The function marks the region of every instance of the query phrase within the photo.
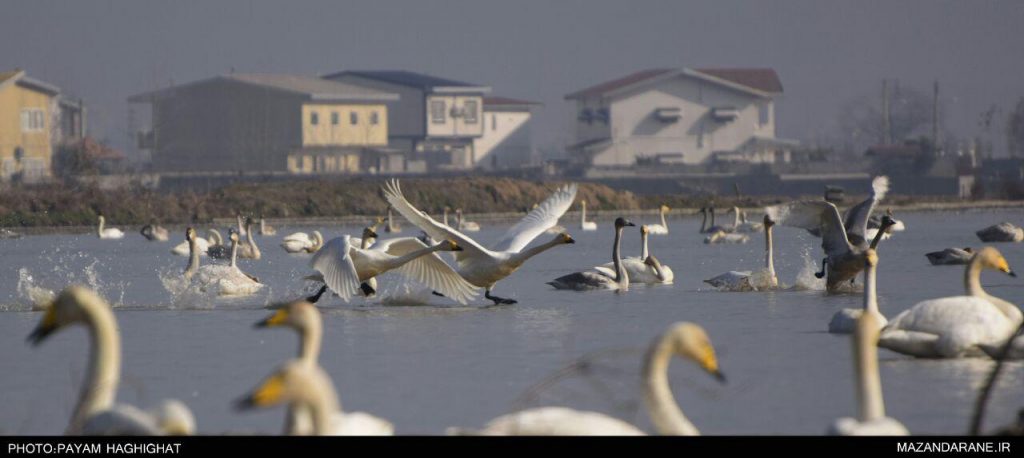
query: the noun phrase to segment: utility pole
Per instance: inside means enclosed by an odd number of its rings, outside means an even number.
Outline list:
[[[938,155],[940,149],[939,144],[938,120],[939,110],[938,104],[939,96],[939,84],[937,80],[935,80],[933,86],[933,99],[932,122],[932,136],[933,150],[934,154]]]
[[[882,103],[883,125],[883,135],[882,144],[888,145],[892,144],[892,126],[891,122],[890,99],[889,88],[887,79],[883,79],[882,84]]]

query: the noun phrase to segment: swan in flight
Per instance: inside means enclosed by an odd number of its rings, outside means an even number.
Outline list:
[[[167,229],[154,223],[143,226],[140,230],[140,234],[149,241],[169,241],[169,233]]]
[[[609,276],[605,269],[598,268],[592,271],[577,272],[559,277],[547,283],[557,289],[577,290],[581,291],[601,289],[624,291],[628,290],[630,279],[621,259],[621,238],[624,227],[636,226],[635,224],[619,216],[615,221],[614,225],[615,233],[612,254],[614,269]]]
[[[275,228],[266,223],[266,219],[261,216],[259,220],[259,231],[260,235],[269,236],[276,235],[277,232]]]
[[[190,260],[183,275],[186,280],[196,283],[200,291],[207,292],[212,292],[222,296],[240,296],[254,294],[265,286],[254,277],[244,273],[237,267],[238,239],[237,233],[232,230],[229,235],[231,243],[230,265],[210,265],[200,266],[200,256],[196,240],[196,231],[190,227],[186,231],[186,240],[190,245]]]
[[[697,324],[685,322],[674,324],[651,344],[646,354],[642,371],[643,383],[643,400],[651,421],[657,433],[663,435],[700,435],[699,431],[683,413],[672,394],[668,378],[668,368],[673,355],[692,361],[720,382],[725,383],[725,377],[719,368],[714,348],[705,330]],[[493,419],[482,429],[470,433],[485,435],[645,435],[642,430],[621,420],[596,412],[579,411],[562,407],[539,407],[512,413]]]
[[[243,258],[257,260],[261,258],[261,253],[254,239],[253,234],[252,226],[254,222],[251,218],[247,218],[245,224],[245,230],[244,235],[246,238],[245,242],[238,244],[238,251],[237,256]]]
[[[310,266],[321,274],[324,285],[318,293],[310,298],[313,303],[328,288],[347,302],[360,289],[367,297],[375,293],[375,288],[367,282],[384,273],[393,270],[404,276],[422,284],[463,305],[477,296],[476,288],[464,279],[435,253],[441,251],[460,252],[464,249],[453,240],[447,239],[429,247],[416,237],[405,237],[379,241],[369,248],[358,247],[349,235],[329,240],[311,259]],[[368,229],[375,238],[375,233]],[[366,237],[360,242],[365,243]]]
[[[874,249],[868,249],[865,255],[863,307],[855,309],[851,308],[845,308],[835,313],[829,323],[828,332],[832,333],[847,334],[854,332],[859,318],[866,312],[876,317],[872,322],[878,324],[880,330],[889,322],[879,311],[876,293],[876,276],[878,257]]]
[[[279,308],[269,316],[257,323],[256,328],[289,327],[298,333],[300,340],[299,352],[296,360],[311,366],[316,366],[321,347],[323,327],[320,313],[313,304],[302,300],[289,303]],[[312,416],[308,408],[298,403],[291,403],[286,414],[285,435],[308,435],[312,433]],[[386,421],[361,412],[347,412],[342,414],[342,422],[361,422],[365,424],[357,429],[362,435],[392,435],[394,431],[393,425]]]
[[[214,229],[208,229],[208,238],[197,237],[196,240],[197,245],[200,256],[207,256],[207,253],[210,247],[219,245],[223,243],[223,239],[219,232]],[[190,250],[188,241],[186,240],[173,247],[170,251],[173,254],[179,256],[190,256]]]
[[[317,251],[322,247],[324,242],[322,235],[318,230],[313,230],[312,235],[302,232],[297,232],[284,237],[281,246],[287,253],[313,253]]]
[[[664,235],[669,233],[667,222],[665,216],[670,210],[668,206],[663,204],[659,208],[659,212],[661,224],[648,225],[648,229],[650,234],[659,235]]]
[[[1024,241],[1024,228],[1020,227],[1008,222],[1003,222],[977,231],[976,234],[982,242],[1019,242]]]
[[[120,239],[124,237],[124,232],[117,228],[105,228],[105,217],[99,214],[98,219],[97,234],[100,239]]]
[[[854,365],[856,396],[858,407],[858,414],[856,418],[845,417],[835,420],[828,430],[829,435],[855,436],[866,435],[874,436],[889,435],[898,436],[909,435],[908,430],[898,421],[885,415],[881,381],[878,367],[877,346],[879,330],[884,323],[878,321],[879,314],[865,313],[856,319],[852,342],[852,350]]]
[[[596,222],[592,221],[587,221],[586,214],[587,204],[585,200],[580,200],[581,211],[580,215],[581,219],[581,230],[586,231],[594,231],[598,228]]]
[[[474,286],[485,288],[485,297],[497,304],[516,304],[515,300],[492,296],[491,292],[496,283],[515,272],[529,259],[557,245],[574,243],[573,237],[566,233],[558,234],[549,242],[525,250],[531,241],[557,222],[575,200],[577,186],[573,184],[562,187],[518,223],[510,228],[497,243],[489,249],[484,247],[466,235],[438,222],[414,207],[403,196],[397,180],[393,180],[384,185],[385,197],[392,206],[409,221],[436,240],[454,240],[463,250],[455,254],[459,274]]]
[[[733,206],[728,212],[734,214],[733,232],[740,233],[750,233],[761,232],[763,229],[763,225],[759,223],[751,223],[747,221],[747,216],[745,211]]]
[[[190,434],[194,432],[194,420],[189,409],[178,401],[163,402],[158,408],[148,412],[126,404],[114,404],[120,378],[121,362],[121,340],[116,319],[108,303],[92,290],[81,286],[70,286],[62,291],[46,310],[40,322],[27,339],[34,345],[38,345],[57,331],[76,324],[84,324],[88,329],[91,341],[88,366],[81,390],[65,434],[72,435],[145,435]]]
[[[773,249],[773,229],[775,222],[766,214],[763,219],[763,223],[765,238],[765,268],[757,272],[745,271],[731,271],[703,281],[704,282],[723,291],[764,291],[778,288],[778,281],[774,266]]]
[[[390,233],[400,233],[402,229],[400,225],[394,221],[393,214],[393,208],[389,205],[387,209],[386,223],[385,228],[385,232]]]
[[[985,355],[983,346],[998,346],[1013,334],[1024,318],[1020,309],[1011,303],[987,294],[980,283],[980,275],[983,269],[996,270],[1012,276],[1016,276],[1001,253],[993,247],[985,247],[978,251],[966,268],[964,278],[966,295],[946,297],[920,302],[896,316],[882,331],[878,346],[917,357],[940,358],[951,358]]]
[[[970,260],[976,252],[973,248],[967,247],[961,249],[956,247],[924,254],[932,265],[963,265],[968,264]]]
[[[311,433],[318,436],[331,435],[393,435],[393,425],[387,421],[367,414],[343,412],[331,379],[319,365],[309,363],[300,359],[292,359],[283,364],[248,394],[234,404],[238,410],[244,410],[269,407],[285,403],[308,411],[311,421],[311,430],[289,430],[289,434],[298,435]]]
[[[648,229],[645,224],[640,227],[642,246],[640,257],[631,257],[623,259],[622,263],[630,281],[634,283],[657,284],[671,284],[674,280],[674,274],[670,266],[663,265],[653,256],[649,254],[648,245]],[[614,263],[610,262],[594,268],[610,278],[615,278]]]
[[[465,221],[463,217],[463,213],[461,208],[456,209],[457,228],[455,228],[459,231],[472,232],[477,232],[480,230],[480,226],[477,222]]]

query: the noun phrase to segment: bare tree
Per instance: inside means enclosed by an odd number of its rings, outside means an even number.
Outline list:
[[[882,101],[875,95],[868,96],[864,95],[853,99],[845,104],[839,115],[839,126],[846,141],[856,152],[861,152],[872,145],[883,143],[887,136]],[[929,135],[931,131],[933,99],[929,94],[914,88],[895,86],[889,94],[890,126],[893,141],[897,142]],[[940,105],[939,130],[943,130],[942,110]]]
[[[1007,146],[1008,152],[1011,157],[1019,157],[1024,156],[1024,97],[1021,97],[1018,101],[1013,111],[1008,115],[1007,122]]]

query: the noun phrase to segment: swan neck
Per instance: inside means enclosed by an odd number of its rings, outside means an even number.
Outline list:
[[[584,224],[586,221],[586,205],[585,201],[581,203],[581,220]]]
[[[662,226],[666,229],[668,229],[666,220],[665,215],[666,213],[664,209],[660,209],[660,217]]]
[[[648,235],[645,231],[641,231],[642,250],[641,255],[641,261],[645,260],[649,257],[648,239]]]
[[[873,265],[868,265],[865,267],[864,290],[864,310],[869,313],[878,314],[880,313],[877,301],[877,289],[876,276],[877,267]]]
[[[196,240],[193,238],[188,241],[190,258],[184,273],[184,278],[189,279],[198,271],[200,263],[200,254],[198,249]]]
[[[231,255],[230,266],[236,269],[237,265],[238,242],[232,239],[231,248]]]
[[[880,227],[876,233],[870,244],[870,249],[876,249],[881,240],[886,232],[884,228]]]
[[[317,364],[318,358],[322,343],[322,323],[318,315],[316,319],[303,328],[300,337],[300,342],[299,359],[310,364]]]
[[[519,252],[513,255],[511,259],[513,265],[520,265],[531,258],[561,243],[561,238],[559,237],[548,242]]]
[[[336,414],[341,413],[340,404],[332,388],[327,386],[320,386],[308,404],[309,409],[312,417],[313,429],[314,434],[318,436],[330,435],[332,432],[332,417]]]
[[[884,406],[878,365],[876,341],[878,332],[876,328],[865,326],[857,326],[853,340],[855,364],[855,371],[857,379],[858,418],[862,422],[879,420],[885,417]]]
[[[121,355],[120,338],[115,319],[109,307],[104,304],[85,304],[86,324],[88,328],[90,340],[90,353],[87,373],[67,433],[77,434],[88,418],[95,413],[109,409],[113,406],[120,378]]]
[[[699,431],[685,416],[679,407],[673,395],[669,384],[667,371],[672,354],[671,345],[666,336],[661,336],[648,351],[643,369],[644,401],[653,425],[659,434],[666,435],[699,435]]]
[[[101,237],[102,237],[102,235],[105,223],[104,218],[100,217],[98,221],[97,230],[97,235]]]
[[[733,228],[739,228],[741,223],[740,209],[739,211],[738,207],[735,211]]]
[[[257,258],[259,257],[260,251],[253,238],[251,224],[246,224],[246,239],[248,244],[251,248],[253,256]]]
[[[616,274],[615,281],[619,284],[620,290],[628,287],[629,282],[628,275],[622,265],[620,252],[621,250],[621,236],[623,231],[623,227],[617,227],[616,229],[613,247],[613,254],[612,252],[614,266]]]
[[[770,225],[764,228],[765,236],[766,251],[765,260],[766,268],[772,277],[775,277],[774,261],[773,254],[773,238],[772,233],[773,229]]]
[[[707,231],[707,224],[708,216],[706,211],[705,211],[701,213],[703,216],[701,228],[701,233],[706,233]]]
[[[984,298],[984,297],[988,296],[981,285],[980,278],[982,268],[980,256],[974,256],[965,270],[964,282],[967,295]]]

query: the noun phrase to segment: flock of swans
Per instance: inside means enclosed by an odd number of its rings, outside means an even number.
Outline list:
[[[319,366],[323,325],[316,303],[328,291],[347,302],[357,296],[374,296],[379,275],[391,271],[428,287],[436,295],[465,305],[482,291],[496,305],[516,304],[515,300],[492,295],[494,287],[534,257],[550,249],[575,242],[568,232],[558,231],[547,241],[528,247],[538,236],[550,232],[576,199],[576,184],[561,186],[488,248],[466,234],[480,229],[479,224],[466,221],[458,208],[454,226],[449,226],[447,207],[438,221],[408,201],[396,179],[382,186],[388,214],[356,236],[344,235],[325,241],[320,232],[285,235],[281,246],[286,252],[311,254],[308,280],[322,284],[315,295],[277,307],[269,316],[255,324],[257,328],[285,327],[299,334],[298,356],[281,364],[234,404],[241,410],[287,405],[283,433],[297,435],[361,435],[394,434],[392,423],[367,413],[343,411],[330,375]],[[820,238],[824,256],[819,278],[825,277],[828,293],[843,292],[862,274],[862,308],[839,310],[828,324],[829,333],[850,333],[857,413],[827,426],[828,433],[847,435],[909,434],[904,425],[885,414],[878,363],[878,347],[922,358],[998,357],[1024,358],[1024,338],[1014,339],[1024,319],[1018,306],[986,293],[979,280],[984,270],[1016,275],[996,247],[949,249],[925,255],[934,264],[965,264],[964,295],[925,300],[888,320],[878,307],[876,277],[880,262],[880,242],[906,227],[889,212],[874,218],[871,213],[890,188],[887,177],[876,177],[869,197],[843,213],[832,203],[824,200],[797,201],[766,207],[760,223],[748,222],[746,212],[736,207],[732,226],[716,225],[714,207],[701,208],[704,219],[699,232],[715,239],[708,244],[762,233],[765,241],[764,267],[758,270],[730,271],[704,281],[720,291],[771,292],[782,288],[775,270],[773,236],[775,225],[802,228]],[[90,345],[87,374],[66,431],[70,434],[194,434],[195,421],[187,406],[173,399],[147,410],[115,402],[120,375],[121,343],[116,319],[109,305],[95,292],[77,285],[63,290],[48,307],[28,340],[37,345],[58,330],[78,323],[88,328]],[[696,435],[700,430],[684,415],[669,386],[667,367],[675,355],[725,383],[710,337],[698,323],[682,322],[673,324],[650,344],[642,365],[642,399],[655,429],[659,434]],[[189,257],[182,279],[192,287],[220,295],[248,295],[264,287],[259,279],[240,270],[237,258],[260,260],[261,254],[253,233],[267,234],[274,229],[240,217],[225,241],[215,229],[204,240],[191,226],[185,230],[185,242],[172,248],[172,253]],[[672,285],[675,274],[650,252],[649,237],[668,233],[667,206],[660,206],[661,224],[640,225],[641,254],[623,259],[620,244],[628,229],[637,225],[622,216],[613,221],[612,262],[554,278],[548,284],[557,289],[627,292],[631,282],[653,285]],[[645,433],[634,425],[603,414],[560,407],[538,407],[503,415],[478,428],[452,427],[447,433],[497,435],[632,435]],[[977,232],[982,241],[1020,241],[1022,230],[1006,222]],[[379,240],[378,230],[393,234],[401,232],[393,211],[422,232],[420,236]],[[139,231],[150,240],[166,240],[166,230],[152,223]],[[96,234],[103,239],[124,237],[123,231],[105,226],[101,215]],[[580,202],[580,230],[595,231],[599,224],[587,220],[586,202]],[[229,261],[200,265],[203,257]]]

